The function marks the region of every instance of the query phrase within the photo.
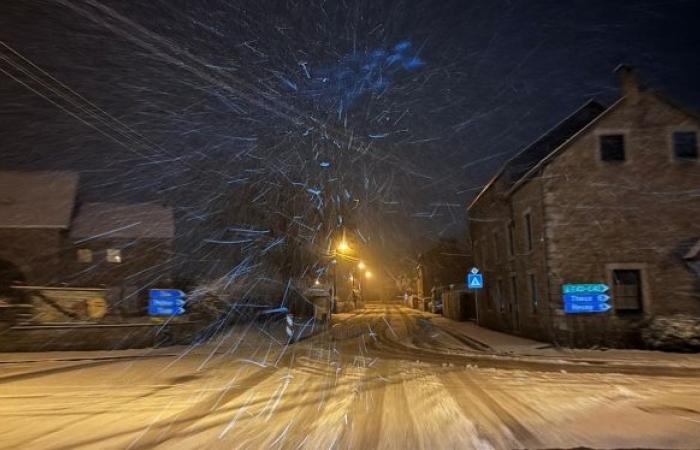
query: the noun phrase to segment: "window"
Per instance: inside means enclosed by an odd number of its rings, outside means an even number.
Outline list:
[[[526,247],[526,251],[531,251],[533,248],[532,225],[531,214],[527,213],[524,217],[525,221]]]
[[[519,311],[518,294],[517,279],[516,275],[512,275],[510,279],[512,297],[511,298],[512,325],[514,330],[519,330]]]
[[[620,134],[613,134],[609,135],[602,135],[599,137],[600,141],[600,156],[602,161],[609,162],[620,162],[625,161],[625,148],[624,135]]]
[[[107,249],[106,256],[106,258],[107,262],[114,263],[120,263],[122,262],[121,251],[120,249]]]
[[[505,313],[505,303],[502,296],[503,294],[503,283],[501,279],[497,279],[496,292],[496,301],[499,310],[502,314]]]
[[[91,263],[93,260],[93,254],[91,249],[78,249],[77,252],[77,258],[78,262],[83,263]]]
[[[673,149],[675,158],[683,160],[698,160],[697,136],[694,131],[673,132]]]
[[[507,228],[508,228],[507,233],[508,231],[508,246],[509,256],[514,256],[515,254],[515,228],[514,223],[513,221],[509,221]]]
[[[532,313],[536,315],[538,308],[538,304],[539,302],[537,288],[535,274],[528,274],[528,287],[532,309]]]
[[[619,269],[612,271],[612,300],[614,304],[616,313],[642,312],[643,308],[642,296],[641,275],[640,270]]]
[[[483,267],[483,262],[481,256],[482,252],[481,250],[479,241],[475,241],[474,244],[474,260],[476,265],[479,266]]]
[[[499,233],[494,231],[493,236],[493,241],[494,261],[497,263],[501,261],[501,255],[499,241]]]

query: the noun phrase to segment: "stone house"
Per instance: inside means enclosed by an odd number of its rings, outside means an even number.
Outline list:
[[[172,209],[152,203],[119,204],[115,203],[84,203],[77,206],[64,253],[64,282],[80,286],[104,286],[113,288],[118,296],[122,298],[119,304],[121,311],[128,315],[136,315],[145,310],[147,303],[147,288],[171,286],[175,262],[173,247],[175,228]]]
[[[62,268],[62,256],[61,251],[71,225],[78,186],[78,173],[41,171],[32,172],[0,171],[0,290],[14,282],[34,284],[50,284],[59,281]]]
[[[455,239],[441,239],[436,245],[418,256],[418,263],[416,267],[416,293],[420,298],[430,297],[432,288],[446,287],[451,284],[462,285],[471,266],[470,250]]]
[[[173,252],[175,229],[172,209],[150,203],[123,204],[103,203],[82,203],[77,201],[78,174],[70,172],[24,172],[2,171],[0,177],[0,290],[8,291],[8,285],[60,286],[110,288],[120,305],[131,305],[128,309],[130,314],[138,314],[144,305],[145,288],[156,286],[163,287],[171,285],[174,261]]]
[[[615,70],[621,81],[621,98],[607,108],[591,100],[509,161],[468,206],[469,224],[475,262],[484,274],[486,288],[478,294],[479,323],[487,327],[566,345],[640,346],[640,331],[651,317],[682,313],[700,316],[700,289],[698,276],[688,263],[687,255],[700,236],[700,169],[697,140],[700,118],[659,93],[640,87],[632,70],[624,65]],[[612,310],[605,313],[564,315],[562,285],[568,283],[606,283],[610,288]]]

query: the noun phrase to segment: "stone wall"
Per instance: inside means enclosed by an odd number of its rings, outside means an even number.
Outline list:
[[[700,315],[700,292],[698,280],[682,259],[688,248],[700,235],[700,197],[696,194],[700,184],[700,164],[696,161],[678,161],[673,158],[671,135],[674,130],[698,130],[698,121],[649,92],[639,96],[626,98],[601,118],[594,128],[585,132],[543,170],[547,230],[546,237],[550,278],[550,302],[555,308],[555,327],[560,338],[574,345],[638,345],[640,329],[649,318],[658,315],[684,313]],[[643,314],[620,315],[614,311],[600,315],[563,316],[561,285],[567,283],[612,282],[611,273],[612,268],[633,268],[641,270],[643,285]],[[622,133],[625,137],[626,161],[621,163],[600,161],[598,137],[605,133]]]

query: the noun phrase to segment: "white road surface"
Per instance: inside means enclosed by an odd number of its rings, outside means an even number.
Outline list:
[[[350,449],[389,449],[644,448],[700,449],[700,370],[696,368],[519,357],[496,356],[453,331],[443,331],[428,314],[393,305],[376,304],[337,319],[328,332],[289,346],[256,328],[239,328],[196,349],[177,348],[168,354],[113,359],[105,358],[57,360],[48,354],[36,355],[39,361],[0,363],[0,448],[15,449]]]

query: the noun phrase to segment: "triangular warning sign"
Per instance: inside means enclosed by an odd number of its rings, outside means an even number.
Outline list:
[[[472,277],[472,278],[470,282],[469,287],[481,287],[481,283],[478,277]]]

